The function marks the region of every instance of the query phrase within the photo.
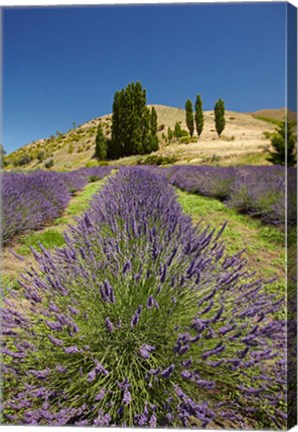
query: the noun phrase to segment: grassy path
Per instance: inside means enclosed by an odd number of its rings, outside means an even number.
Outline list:
[[[248,262],[248,266],[252,271],[256,271],[257,276],[269,279],[276,276],[278,280],[272,284],[272,289],[277,290],[285,290],[285,245],[284,234],[277,228],[263,223],[246,215],[239,214],[232,210],[227,208],[223,203],[215,199],[201,196],[177,190],[177,197],[184,211],[191,216],[195,223],[202,219],[204,224],[214,228],[219,229],[226,220],[228,223],[222,235],[228,254],[234,254],[245,248],[244,255]]]
[[[21,273],[33,263],[34,259],[30,250],[30,245],[40,251],[39,242],[46,248],[51,249],[63,246],[64,242],[64,233],[69,224],[75,223],[75,218],[81,215],[88,208],[93,195],[102,187],[107,177],[93,183],[88,183],[82,190],[77,192],[71,199],[67,207],[61,217],[55,219],[52,224],[38,231],[28,233],[18,237],[12,245],[3,249],[2,256],[2,284],[8,288],[16,287],[16,281]],[[11,250],[24,257],[24,261],[20,261],[10,252]]]

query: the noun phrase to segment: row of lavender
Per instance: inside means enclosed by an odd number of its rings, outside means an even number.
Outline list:
[[[159,172],[168,176],[172,184],[181,189],[190,192],[210,197],[214,197],[224,201],[228,207],[232,208],[241,213],[248,214],[259,217],[264,221],[271,224],[284,224],[286,216],[286,205],[285,192],[286,188],[285,171],[285,167],[277,166],[254,166],[230,167],[191,166],[177,166],[166,169],[160,169]],[[288,194],[287,217],[289,223],[295,223],[297,218],[296,203],[296,168],[288,168]]]
[[[38,229],[48,222],[59,216],[66,207],[70,199],[72,193],[84,187],[88,181],[89,176],[94,176],[101,178],[110,173],[111,167],[92,167],[64,173],[37,171],[29,174],[11,173],[3,173],[2,178],[2,236],[4,244],[12,240],[15,235],[28,230]]]
[[[29,270],[20,283],[21,289],[13,293],[3,309],[4,407],[5,422],[47,425],[142,426],[249,428],[284,428],[286,424],[285,396],[286,360],[284,356],[285,331],[283,322],[274,318],[283,310],[283,302],[267,294],[264,284],[250,275],[241,256],[227,257],[220,236],[222,227],[217,233],[201,227],[193,228],[190,217],[184,215],[172,187],[167,180],[141,168],[125,168],[108,180],[104,187],[94,198],[88,212],[66,233],[66,246],[51,253],[45,250],[35,254],[38,268]],[[26,311],[20,312],[19,302],[27,301]]]

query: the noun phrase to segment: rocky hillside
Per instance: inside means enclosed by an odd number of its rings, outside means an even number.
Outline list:
[[[185,137],[168,141],[168,128],[174,129],[175,123],[180,121],[182,129],[186,129],[185,118],[185,110],[155,104],[158,116],[158,133],[160,141],[160,150],[155,154],[169,157],[178,163],[210,163],[224,165],[232,163],[266,163],[270,142],[268,138],[268,132],[274,131],[276,125],[263,119],[257,118],[252,114],[248,114],[226,111],[226,127],[221,137],[217,137],[214,126],[214,116],[213,111],[204,111],[204,130],[199,140],[196,136],[192,139]],[[51,137],[33,142],[17,150],[6,157],[7,169],[34,169],[47,168],[57,170],[68,170],[91,165],[97,163],[93,158],[95,147],[95,139],[97,126],[100,121],[107,136],[111,135],[111,115],[106,115],[92,120],[64,133],[59,133]],[[138,161],[138,157],[131,156],[112,163],[134,164]]]

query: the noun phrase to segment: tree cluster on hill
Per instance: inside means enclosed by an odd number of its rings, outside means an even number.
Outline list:
[[[150,110],[146,104],[146,92],[139,81],[135,83],[131,83],[124,89],[115,93],[114,98],[112,117],[112,133],[111,138],[107,144],[107,159],[115,159],[126,156],[141,154],[147,154],[159,149],[157,133],[157,114],[154,107]],[[104,144],[98,145],[98,150],[103,148]],[[98,154],[100,158],[102,153]],[[100,136],[99,140],[103,141]],[[98,132],[99,135],[102,133]]]
[[[194,115],[192,101],[189,99],[187,100],[185,105],[186,117],[186,124],[191,138],[194,132],[194,125],[195,125],[198,137],[200,137],[203,130],[204,122],[202,102],[200,95],[197,95],[195,105],[195,113]],[[218,136],[220,136],[225,127],[225,109],[223,100],[219,99],[216,103],[214,107],[215,121],[215,126]]]
[[[202,102],[201,97],[197,94],[195,105],[195,114],[194,116],[193,109],[193,105],[191,100],[189,99],[187,100],[185,105],[186,117],[186,124],[189,131],[190,136],[192,137],[194,132],[194,127],[195,125],[198,137],[200,137],[201,134],[203,129],[204,120],[203,115]]]
[[[188,130],[191,137],[193,136],[195,126],[196,126],[196,130],[199,138],[201,134],[203,129],[204,121],[202,103],[201,97],[197,94],[195,105],[195,114],[194,116],[192,101],[188,98],[185,104],[185,115],[186,125]]]

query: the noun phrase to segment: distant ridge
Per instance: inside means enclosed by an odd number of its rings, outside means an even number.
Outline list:
[[[259,110],[250,114],[254,116],[269,118],[276,120],[282,120],[285,118],[286,112],[286,108],[281,108],[277,109],[267,109]],[[289,121],[294,122],[298,121],[297,120],[297,113],[294,112],[288,109],[287,111],[288,113],[288,117]]]

